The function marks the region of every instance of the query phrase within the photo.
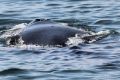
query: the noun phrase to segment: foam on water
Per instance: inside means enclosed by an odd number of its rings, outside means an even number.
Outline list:
[[[28,26],[26,26],[27,24],[26,23],[22,23],[14,26],[12,26],[14,27],[8,30],[6,30],[6,31],[3,35],[2,34],[0,38],[6,38],[17,35],[26,27]]]
[[[7,43],[5,44],[10,45],[10,41],[12,36],[14,36],[19,35],[24,28],[28,26],[27,25],[26,23],[23,23],[16,25],[12,27],[12,28],[5,31],[5,33],[0,36],[0,39],[2,39]],[[18,39],[18,44],[16,45],[22,45],[24,41],[23,41],[21,37]]]
[[[86,38],[92,38],[88,41],[87,42],[88,43],[92,43],[96,41],[105,37],[111,33],[109,30],[105,30],[107,31],[100,31],[96,33],[91,32],[91,34],[86,34],[82,36],[79,36],[79,34],[76,34],[75,37],[70,37],[68,40],[66,44],[69,45],[77,45],[83,43],[85,43],[86,41],[85,37]]]

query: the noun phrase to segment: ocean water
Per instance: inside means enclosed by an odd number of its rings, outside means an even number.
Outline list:
[[[77,46],[75,46],[69,47],[71,46],[64,47],[58,48],[60,47],[45,47],[29,46],[15,47],[5,46],[3,41],[0,42],[0,80],[120,80],[120,1],[118,0],[64,0],[0,0],[0,36],[4,31],[9,29],[16,25],[24,23],[28,23],[32,20],[38,18],[45,18],[54,20],[59,22],[68,24],[72,27],[76,27],[91,31],[95,31],[95,32],[103,30],[110,30],[111,34],[107,37],[99,41],[89,44],[81,44]]]

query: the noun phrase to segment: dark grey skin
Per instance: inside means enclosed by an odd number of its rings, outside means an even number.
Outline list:
[[[28,44],[39,45],[44,46],[48,45],[55,46],[59,45],[62,46],[66,46],[66,42],[68,41],[68,38],[73,37],[75,37],[76,34],[78,34],[81,38],[82,39],[83,39],[85,43],[89,43],[89,41],[94,40],[92,39],[99,40],[107,36],[108,35],[104,35],[103,37],[103,34],[97,35],[90,35],[91,33],[87,31],[85,31],[75,28],[69,27],[71,26],[64,25],[60,23],[54,21],[41,19],[36,19],[34,20],[28,24],[27,23],[27,27],[24,29],[22,31],[19,35],[13,36],[9,38],[9,45],[15,45],[19,43],[19,40],[21,37],[24,42],[24,44]],[[81,37],[81,36],[85,35],[83,34],[89,34],[89,36],[87,36]]]
[[[21,37],[22,39],[25,45],[26,44],[31,45],[31,44],[35,45],[46,46],[66,46],[66,43],[70,37],[75,37],[75,36],[77,33],[80,38],[81,39],[85,42],[83,43],[89,43],[89,41],[96,41],[100,40],[109,35],[109,33],[105,34],[104,33],[98,34],[93,35],[92,33],[94,32],[85,31],[75,28],[69,27],[71,26],[64,25],[60,23],[49,20],[41,19],[36,19],[34,20],[28,24],[27,23],[27,27],[21,31],[18,35],[13,36],[6,38],[8,39],[7,41],[9,42],[8,45],[15,45],[20,43],[21,41],[20,42]],[[14,34],[14,31],[13,32]]]
[[[75,28],[72,28],[66,25],[63,25],[59,23],[49,20],[45,20],[37,19],[28,24],[28,26],[23,30],[19,36],[21,36],[23,41],[24,41],[24,44],[28,44],[41,45],[59,45],[66,46],[66,44],[65,44],[68,39],[68,38],[76,36],[74,35],[76,34],[80,34],[82,35],[87,33],[85,32]]]

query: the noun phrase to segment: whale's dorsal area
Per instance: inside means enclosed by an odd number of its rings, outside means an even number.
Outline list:
[[[42,45],[60,45],[64,46],[67,44],[65,44],[69,37],[74,37],[76,33],[77,34],[78,33],[82,35],[83,34],[85,34],[85,32],[83,32],[75,28],[72,28],[66,25],[64,25],[60,23],[49,20],[45,20],[38,19],[34,20],[28,24],[28,26],[22,31],[20,35],[25,44],[29,44]]]
[[[108,30],[106,33],[106,31],[95,33],[87,31],[86,31],[76,28],[71,27],[67,25],[64,25],[61,23],[46,19],[36,19],[32,21],[27,25],[27,26],[22,29],[21,32],[14,36],[10,36],[12,37],[8,38],[9,40],[9,45],[17,45],[15,44],[19,43],[19,39],[22,39],[23,43],[29,45],[33,45],[48,46],[58,46],[58,45],[62,46],[66,46],[66,42],[71,39],[75,37],[76,40],[76,35],[86,43],[88,43],[96,41],[101,39],[105,37],[111,33]]]

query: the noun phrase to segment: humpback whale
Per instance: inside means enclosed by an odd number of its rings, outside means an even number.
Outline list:
[[[47,45],[57,45],[66,46],[66,42],[67,42],[69,38],[77,36],[76,35],[76,34],[86,42],[86,43],[93,39],[99,39],[101,38],[101,34],[93,35],[88,31],[83,30],[76,28],[71,27],[67,25],[64,25],[58,22],[53,21],[48,19],[36,19],[34,20],[27,24],[27,25],[18,35],[12,36],[9,38],[9,43],[10,45],[14,45],[18,43],[19,42],[18,39],[22,38],[24,44],[28,44],[29,46],[29,44],[38,45],[46,46]],[[82,36],[84,35],[90,35],[88,36]]]

